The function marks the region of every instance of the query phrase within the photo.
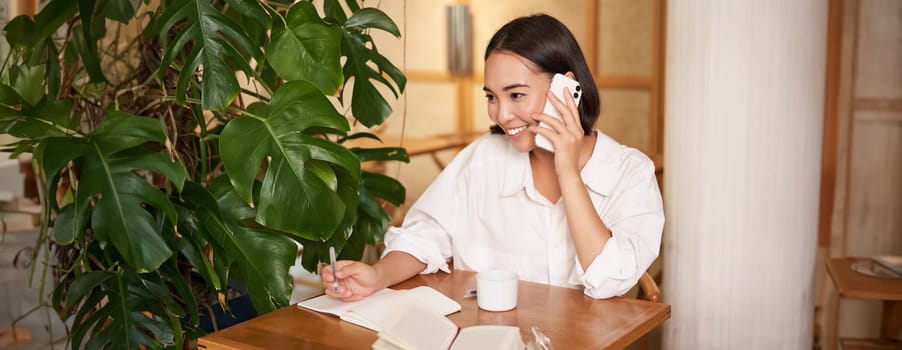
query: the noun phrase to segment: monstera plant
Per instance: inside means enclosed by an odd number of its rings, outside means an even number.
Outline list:
[[[56,284],[46,294],[62,318],[71,322],[70,345],[75,348],[181,347],[186,338],[198,338],[198,301],[191,291],[201,283],[223,296],[229,280],[244,281],[257,312],[266,312],[287,305],[292,285],[288,272],[297,255],[299,242],[303,247],[302,263],[309,271],[326,258],[329,245],[338,248],[342,259],[360,259],[365,246],[380,240],[390,218],[380,203],[402,204],[405,188],[394,178],[361,170],[361,161],[408,160],[402,148],[363,149],[344,146],[345,141],[374,135],[364,131],[383,122],[392,110],[377,85],[397,96],[405,89],[406,76],[377,50],[370,33],[376,30],[401,36],[394,22],[378,8],[362,7],[356,0],[325,0],[317,6],[308,1],[206,0],[51,0],[35,17],[15,17],[3,30],[12,50],[3,59],[0,75],[0,123],[3,132],[20,140],[7,148],[15,156],[31,152],[42,196],[43,219],[39,253],[49,253]]]

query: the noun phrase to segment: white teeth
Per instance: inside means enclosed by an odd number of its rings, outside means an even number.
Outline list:
[[[508,135],[513,136],[518,134],[526,130],[528,127],[529,126],[525,125],[524,126],[512,129],[508,129],[507,131]]]

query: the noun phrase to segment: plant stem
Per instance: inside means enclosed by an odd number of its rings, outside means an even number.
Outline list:
[[[245,88],[241,88],[242,93],[247,94],[253,97],[255,97],[262,101],[269,101],[271,97],[267,97],[262,95],[257,92],[249,90]]]
[[[185,97],[185,101],[188,103],[200,105],[202,104],[202,101],[199,99],[187,97]],[[176,101],[176,97],[174,96],[160,96],[161,100],[164,101],[171,102]]]
[[[264,117],[258,116],[243,109],[234,108],[230,107],[228,111],[236,112],[242,115],[253,118],[265,123],[266,119]]]

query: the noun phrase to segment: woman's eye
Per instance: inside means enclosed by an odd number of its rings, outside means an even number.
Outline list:
[[[488,102],[494,102],[495,98],[495,96],[491,95],[487,95],[485,96]]]
[[[511,93],[511,98],[515,100],[516,100],[525,96],[525,94],[521,93]]]

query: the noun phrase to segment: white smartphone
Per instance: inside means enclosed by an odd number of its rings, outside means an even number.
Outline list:
[[[564,101],[563,93],[565,86],[569,91],[578,107],[581,95],[581,89],[578,82],[562,74],[555,74],[552,79],[550,90],[559,100]],[[535,142],[536,146],[552,152],[554,151],[552,143],[545,137],[540,134],[536,134]],[[550,100],[546,99],[545,105],[542,113],[556,118],[561,119],[561,115]],[[539,127],[551,128],[546,123],[540,122]]]

